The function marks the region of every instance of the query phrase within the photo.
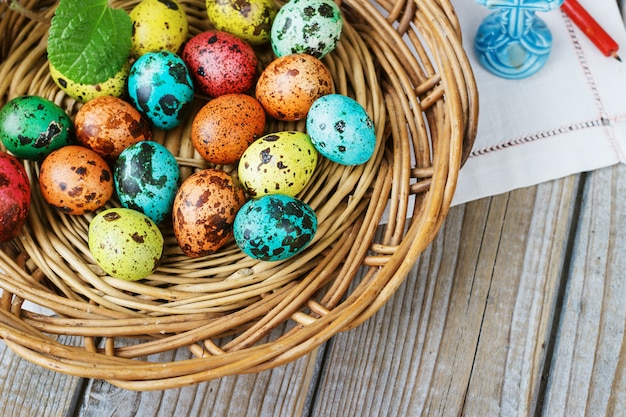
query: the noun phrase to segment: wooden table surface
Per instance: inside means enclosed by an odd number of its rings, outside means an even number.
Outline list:
[[[626,166],[621,165],[585,173],[453,207],[437,238],[421,257],[395,296],[373,317],[358,328],[337,335],[323,347],[293,363],[257,374],[229,377],[186,388],[141,393],[122,390],[100,380],[87,380],[43,370],[19,358],[1,343],[0,408],[4,417],[15,416],[343,416],[622,416],[626,415]]]

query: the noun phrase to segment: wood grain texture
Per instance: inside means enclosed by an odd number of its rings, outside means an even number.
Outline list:
[[[188,387],[158,391],[138,392],[121,389],[101,380],[90,380],[77,416],[83,417],[125,417],[146,416],[175,417],[248,416],[279,417],[300,416],[308,401],[311,381],[316,373],[316,351],[286,365],[255,374],[231,376]],[[191,357],[187,349],[181,349],[174,353],[164,353],[150,359],[157,361],[183,360]]]
[[[453,208],[434,244],[421,256],[417,266],[391,301],[370,320],[358,328],[334,337],[313,411],[315,416],[459,416],[502,416],[531,415],[537,400],[545,358],[545,344],[550,336],[556,303],[577,183],[576,176]]]
[[[5,343],[0,343],[0,408],[2,417],[52,417],[65,416],[67,411],[71,408],[72,399],[83,381],[79,378],[66,375],[44,369],[25,360],[12,352]]]
[[[626,312],[626,258],[624,254],[626,246],[626,166],[620,165],[596,171],[587,176],[576,241],[574,247],[571,272],[566,290],[555,353],[549,380],[544,415],[549,416],[618,416],[626,413],[626,351],[625,334]]]

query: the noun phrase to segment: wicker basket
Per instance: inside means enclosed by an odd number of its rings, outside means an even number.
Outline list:
[[[355,327],[374,314],[398,288],[421,253],[435,237],[449,209],[461,167],[474,141],[477,119],[477,94],[473,74],[462,46],[459,24],[449,0],[344,0],[341,5],[346,22],[339,47],[323,60],[333,74],[336,91],[358,99],[374,120],[379,144],[372,159],[364,166],[346,167],[322,160],[312,180],[299,197],[313,207],[319,219],[319,232],[306,251],[287,261],[268,263],[247,259],[233,243],[206,258],[192,259],[182,255],[171,231],[165,229],[166,247],[161,265],[155,274],[140,282],[128,282],[101,275],[86,245],[89,216],[70,216],[59,213],[43,201],[37,185],[37,163],[24,162],[32,181],[33,195],[29,219],[20,236],[0,248],[0,284],[0,337],[19,355],[43,367],[78,376],[104,379],[119,387],[136,390],[152,390],[179,387],[234,374],[255,372],[287,363],[313,350],[337,333]],[[73,115],[80,105],[60,91],[50,79],[46,57],[46,37],[54,1],[21,1],[36,14],[27,17],[9,10],[6,2],[0,3],[0,106],[17,95],[32,94],[49,98]],[[189,139],[190,123],[171,131],[154,131],[154,139],[176,154],[184,177],[208,165],[194,150]],[[190,35],[209,29],[203,0],[182,0],[190,22]],[[193,358],[156,363],[155,356],[186,346]],[[304,129],[303,123],[270,122],[266,130]],[[24,309],[24,300],[55,312],[48,315]],[[138,1],[116,1],[112,5],[131,9]],[[198,96],[197,108],[206,102]]]

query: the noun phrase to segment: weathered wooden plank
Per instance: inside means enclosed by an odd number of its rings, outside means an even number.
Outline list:
[[[545,416],[605,416],[624,415],[626,408],[626,301],[626,257],[624,253],[626,246],[626,166],[619,165],[589,173],[585,185],[579,225],[573,253],[572,266],[565,297],[550,375],[544,410]]]
[[[306,404],[315,371],[316,353],[312,353],[292,363],[255,374],[231,376],[188,387],[158,391],[137,392],[121,389],[101,380],[90,380],[77,415],[81,417],[103,417],[108,416],[125,417],[146,416],[173,417],[184,416],[188,417],[235,416],[274,416],[279,417],[300,416]],[[161,361],[189,359],[190,353],[183,348],[174,353],[164,353],[150,359]]]
[[[74,394],[83,382],[80,378],[66,375],[47,370],[28,362],[12,352],[3,341],[0,345],[0,408],[2,416],[23,417],[39,416],[44,417],[55,417],[64,416],[71,405]]]
[[[366,323],[350,332],[338,335],[332,341],[313,411],[314,416],[459,416],[530,415],[537,399],[546,352],[544,343],[549,339],[570,223],[578,182],[575,176],[453,208],[436,240],[421,256],[416,267],[387,305]]]

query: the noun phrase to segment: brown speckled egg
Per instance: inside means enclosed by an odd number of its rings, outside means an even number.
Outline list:
[[[93,150],[109,161],[116,159],[122,151],[132,144],[153,138],[151,128],[147,120],[129,103],[119,98],[111,96],[102,96],[89,101],[80,108],[76,114],[74,122],[78,143]]]
[[[233,238],[233,225],[237,213],[245,201],[245,195],[242,189],[236,185],[231,177],[227,172],[217,169],[206,169],[194,173],[183,182],[173,204],[173,228],[178,244],[185,254],[191,257],[198,257],[210,254],[216,251]]]
[[[319,59],[307,54],[290,54],[273,60],[260,75],[256,87],[256,97],[270,116],[276,119],[287,121],[299,120],[305,118],[310,107],[315,100],[334,91],[334,86],[331,74],[327,67]]]
[[[40,189],[45,200],[50,204],[66,214],[79,215],[94,211],[104,206],[113,194],[114,189],[112,172],[106,161],[93,150],[77,145],[69,145],[54,151],[45,158],[40,167],[39,180]]]
[[[192,143],[200,155],[209,162],[216,164],[230,164],[236,162],[251,143],[263,135],[265,126],[265,111],[258,101],[249,95],[241,94],[226,94],[218,97],[210,101],[202,107],[193,120],[191,132]]]
[[[232,93],[241,93],[247,91],[253,87],[256,74],[258,60],[254,51],[250,45],[236,36],[227,32],[211,30],[196,35],[189,40],[184,47],[181,56],[190,69],[190,73],[199,91],[211,97]]]

